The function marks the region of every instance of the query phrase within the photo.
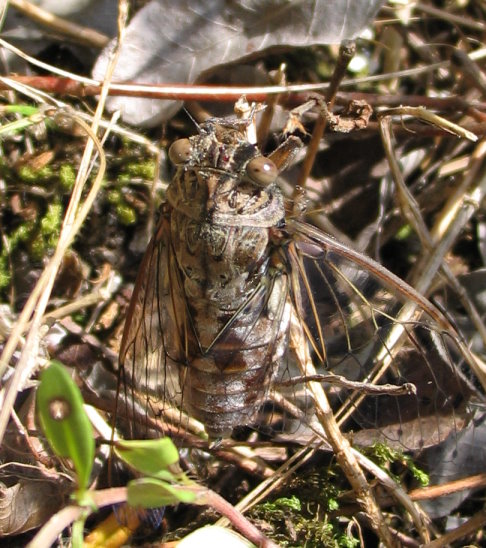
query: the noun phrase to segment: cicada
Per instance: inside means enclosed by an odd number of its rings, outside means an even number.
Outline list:
[[[168,154],[176,169],[160,212],[160,220],[142,262],[129,308],[120,353],[123,381],[148,414],[161,418],[170,434],[191,417],[202,423],[210,440],[228,437],[236,427],[262,424],[265,406],[282,407],[282,416],[289,413],[275,395],[298,408],[311,425],[313,404],[305,383],[311,379],[323,382],[342,428],[371,432],[405,448],[435,444],[469,421],[469,402],[476,390],[467,373],[462,342],[437,309],[405,283],[371,259],[343,245],[314,227],[297,219],[279,187],[278,178],[297,139],[292,137],[267,158],[247,136],[248,119],[209,119],[198,128],[198,134],[173,143]],[[306,345],[314,370],[299,368],[301,345]],[[378,388],[375,394],[354,389],[351,383]]]

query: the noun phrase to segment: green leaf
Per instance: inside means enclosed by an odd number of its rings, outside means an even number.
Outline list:
[[[155,508],[173,504],[194,502],[196,498],[196,493],[165,482],[152,478],[141,478],[128,483],[127,488],[127,500],[128,504],[134,507]]]
[[[50,366],[41,374],[41,381],[37,391],[37,407],[41,425],[52,449],[58,456],[70,458],[73,462],[77,474],[79,490],[87,489],[95,452],[95,445],[92,427],[83,406],[83,400],[80,391],[62,364],[56,361],[52,361]]]
[[[36,107],[27,105],[17,104],[7,105],[3,106],[3,110],[8,113],[13,113],[20,114],[24,116],[31,116],[39,113],[39,107]]]
[[[173,475],[166,469],[170,466],[176,464],[179,460],[178,451],[170,438],[162,438],[151,440],[123,440],[116,443],[115,451],[118,456],[131,467],[145,475],[166,480],[173,480]]]

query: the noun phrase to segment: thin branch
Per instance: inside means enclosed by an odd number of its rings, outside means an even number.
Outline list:
[[[356,51],[356,46],[355,42],[343,42],[340,47],[338,59],[333,73],[329,87],[326,91],[326,95],[321,107],[322,111],[315,124],[303,164],[301,168],[296,189],[299,187],[305,188],[319,148],[319,144],[323,136],[328,120],[325,114],[324,105],[328,112],[332,112],[339,86],[342,81],[347,68]]]

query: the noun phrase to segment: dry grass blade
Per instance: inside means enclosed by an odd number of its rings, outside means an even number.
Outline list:
[[[459,136],[476,141],[476,136],[470,134],[455,124],[445,123],[443,119],[427,112],[423,109],[396,109],[380,113],[380,128],[382,139],[392,175],[394,179],[404,215],[419,236],[426,251],[424,258],[415,268],[416,274],[411,275],[410,282],[420,293],[426,295],[434,280],[440,268],[453,288],[461,298],[482,338],[486,343],[486,328],[477,310],[443,259],[456,239],[458,233],[473,213],[475,204],[479,204],[485,192],[484,185],[480,183],[474,190],[468,190],[472,180],[471,175],[476,174],[485,152],[484,141],[479,144],[472,161],[471,172],[455,194],[445,207],[445,211],[440,217],[433,230],[429,232],[423,220],[416,202],[404,183],[392,146],[391,115],[396,114],[417,115],[426,122],[436,125]],[[472,356],[465,347],[464,352],[469,359],[471,366],[484,386],[486,386],[485,368],[477,356]],[[463,206],[462,216],[460,214],[461,202]],[[443,240],[437,247],[441,235]],[[468,214],[463,210],[468,207]],[[465,195],[466,191],[470,192],[469,196]]]
[[[33,20],[38,22],[67,37],[74,42],[86,45],[92,47],[103,48],[108,44],[109,38],[91,29],[79,26],[71,22],[56,16],[49,12],[25,0],[9,0],[10,5],[17,9]]]
[[[325,433],[326,440],[330,443],[342,469],[353,488],[357,498],[370,520],[371,525],[386,546],[394,547],[395,543],[372,492],[347,439],[343,436],[335,419],[321,384],[312,381],[308,386],[316,402],[316,413]],[[290,338],[290,343],[295,353],[303,376],[314,375],[316,374],[314,365],[308,349],[307,339],[305,335],[299,318],[293,312],[291,317]]]
[[[74,239],[88,213],[100,187],[106,164],[103,150],[94,132],[82,121],[73,116],[73,120],[83,128],[90,137],[85,153],[84,170],[80,168],[77,183],[73,191],[73,197],[66,214],[58,245],[54,254],[38,282],[13,329],[0,359],[0,372],[4,371],[11,357],[19,342],[21,334],[25,331],[32,314],[35,310],[34,316],[31,321],[29,333],[22,351],[22,355],[16,368],[15,375],[9,385],[0,416],[0,440],[2,439],[8,422],[11,408],[15,400],[18,390],[22,388],[22,379],[28,378],[36,368],[35,358],[39,342],[39,330],[55,277],[63,256]],[[91,156],[93,144],[96,146],[100,161],[100,167],[92,187],[83,205],[78,208],[82,190],[87,180],[87,169]]]
[[[66,212],[57,247],[53,256],[46,267],[22,312],[17,323],[14,327],[0,359],[0,374],[4,371],[11,357],[19,342],[20,336],[34,312],[29,333],[13,378],[9,385],[0,416],[0,440],[3,438],[10,414],[10,410],[14,403],[18,390],[22,388],[23,379],[28,378],[36,366],[35,359],[39,342],[39,328],[61,260],[77,234],[93,203],[100,188],[106,165],[103,149],[96,136],[100,119],[104,108],[110,77],[109,73],[90,128],[85,122],[73,115],[73,119],[86,133],[90,138],[87,143],[82,161],[77,176],[70,203]],[[94,148],[95,146],[99,157],[100,167],[91,189],[82,204],[80,204],[83,189],[87,181]],[[109,68],[109,72],[114,70],[115,58]],[[126,9],[122,18],[126,17]]]

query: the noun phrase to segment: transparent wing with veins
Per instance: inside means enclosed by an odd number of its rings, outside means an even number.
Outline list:
[[[341,375],[351,381],[360,381],[375,385],[412,383],[417,391],[396,397],[384,389],[382,395],[367,395],[331,383],[326,387],[338,419],[345,428],[354,432],[353,440],[367,444],[380,439],[406,449],[416,449],[440,442],[453,432],[461,429],[471,418],[470,399],[482,397],[464,360],[467,350],[450,325],[433,306],[410,287],[375,262],[351,250],[307,224],[289,220],[287,229],[291,235],[291,242],[287,248],[294,309],[312,352],[317,372]]]
[[[149,408],[156,408],[160,401],[175,408],[180,404],[182,396],[178,370],[175,364],[185,362],[184,334],[189,328],[181,283],[170,240],[170,228],[166,219],[162,218],[144,256],[138,275],[128,313],[120,351],[120,381],[125,390],[126,405],[135,408],[139,404],[142,408],[140,413],[145,414]]]

